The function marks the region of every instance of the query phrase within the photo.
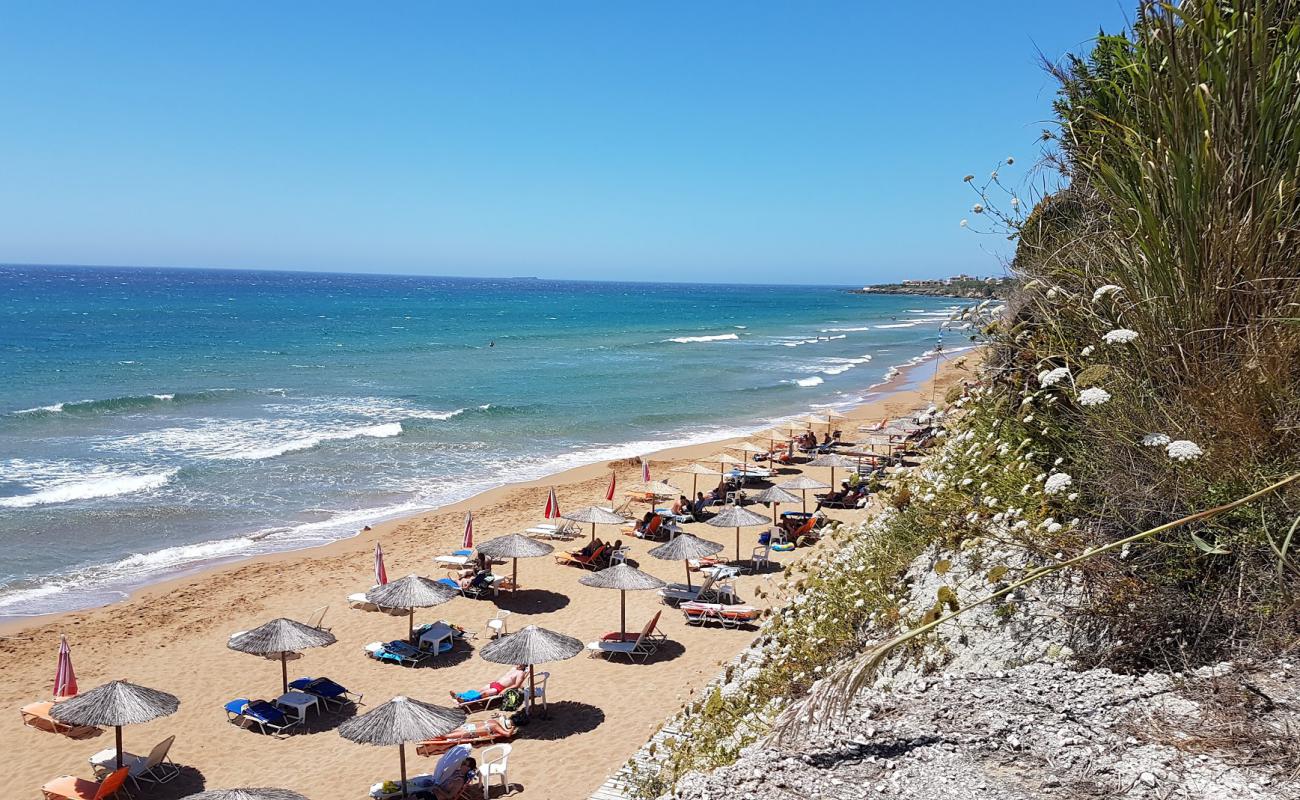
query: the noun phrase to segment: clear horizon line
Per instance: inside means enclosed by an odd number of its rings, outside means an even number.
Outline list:
[[[358,272],[312,268],[276,267],[236,267],[142,264],[89,264],[0,261],[0,266],[26,268],[49,268],[143,270],[209,271],[343,275],[357,277],[418,277],[472,280],[533,280],[569,283],[599,283],[655,285],[768,286],[779,287],[783,286],[825,288],[863,288],[871,283],[834,283],[756,282],[701,280],[658,280],[574,278],[541,277],[532,275],[482,276],[418,272]]]

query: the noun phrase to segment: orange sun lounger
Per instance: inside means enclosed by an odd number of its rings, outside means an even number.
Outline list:
[[[90,726],[77,726],[57,721],[49,714],[55,702],[39,702],[26,705],[20,709],[23,724],[44,731],[63,734],[72,738],[83,738],[99,732],[98,728]]]
[[[103,800],[117,794],[122,788],[128,776],[129,767],[122,767],[98,782],[64,775],[48,782],[41,788],[46,800]]]

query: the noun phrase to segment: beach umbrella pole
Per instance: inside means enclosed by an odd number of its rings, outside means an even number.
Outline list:
[[[688,590],[692,589],[691,576],[689,565],[689,560],[684,560],[685,569],[687,578]]]
[[[122,726],[115,726],[116,754],[116,760],[117,768],[120,769],[123,767],[123,747]]]
[[[402,797],[408,797],[407,777],[406,762],[404,748],[404,743],[399,743],[399,755],[400,771],[402,786]]]
[[[529,664],[529,687],[530,689],[528,697],[528,710],[531,715],[534,703],[535,689],[535,665]]]
[[[512,587],[511,592],[513,593],[517,588],[517,571],[518,559],[514,558],[512,561]]]
[[[287,694],[288,690],[287,675],[287,666],[286,653],[281,650],[280,657],[282,668],[282,693]]]
[[[414,608],[408,610],[408,641],[413,638],[413,624]]]
[[[595,537],[596,528],[596,524],[594,521],[592,524],[591,538],[591,542],[594,543]]]
[[[620,589],[620,596],[621,600],[620,607],[620,642],[625,638],[626,630],[626,592]]]
[[[736,544],[736,559],[738,563],[741,560],[740,549],[740,529],[739,525],[736,529],[736,536],[735,540]]]

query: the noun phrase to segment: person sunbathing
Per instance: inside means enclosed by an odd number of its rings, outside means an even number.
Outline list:
[[[604,546],[604,543],[598,538],[596,538],[576,552],[572,553],[573,556],[584,558],[590,557],[596,550]]]
[[[656,515],[654,511],[652,510],[646,512],[644,516],[634,524],[634,533],[638,535],[646,531]]]
[[[468,690],[464,692],[450,692],[452,699],[458,703],[477,701],[500,695],[510,689],[522,688],[527,677],[527,665],[516,665],[495,680],[478,690]]]
[[[691,504],[689,499],[685,495],[681,495],[671,508],[671,513],[675,516],[684,516],[691,514]]]
[[[464,742],[468,743],[489,738],[496,739],[508,739],[514,735],[514,725],[509,715],[503,714],[496,714],[486,720],[468,722],[444,736],[429,740],[429,742],[457,744]]]

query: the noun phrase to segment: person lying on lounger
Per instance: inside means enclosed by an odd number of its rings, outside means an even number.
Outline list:
[[[646,512],[640,520],[636,521],[634,528],[634,533],[639,534],[647,530],[656,515],[654,511],[651,510]]]
[[[497,679],[478,690],[470,690],[463,692],[450,692],[452,699],[458,703],[475,701],[497,696],[510,689],[522,688],[527,678],[527,665],[516,665]]]
[[[486,720],[468,722],[444,736],[430,741],[435,741],[441,743],[454,743],[480,741],[486,739],[508,739],[514,735],[515,728],[510,716],[505,714],[496,714]]]

